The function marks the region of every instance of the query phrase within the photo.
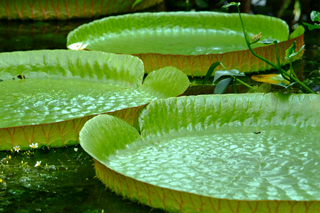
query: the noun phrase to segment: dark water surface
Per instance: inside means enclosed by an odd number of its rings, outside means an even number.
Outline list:
[[[80,146],[74,147],[52,149],[48,150],[47,148],[24,152],[0,152],[0,177],[2,181],[0,184],[0,212],[16,213],[39,212],[92,212],[97,213],[105,212],[116,213],[120,212],[127,213],[150,212],[151,208],[125,199],[108,190],[95,176],[92,159]],[[39,167],[35,167],[38,161],[42,161]],[[159,211],[153,210],[153,212],[163,212]]]

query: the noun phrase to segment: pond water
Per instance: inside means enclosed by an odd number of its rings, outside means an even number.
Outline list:
[[[0,177],[2,181],[0,184],[0,212],[16,213],[43,212],[89,212],[99,213],[104,212],[116,213],[120,212],[127,213],[150,212],[151,208],[125,199],[108,190],[95,176],[92,158],[79,146],[66,148],[50,149],[46,148],[28,152],[0,152]],[[34,166],[41,160],[40,166],[36,167]],[[163,212],[157,210],[152,212]]]
[[[154,210],[147,206],[142,205],[123,198],[108,190],[95,176],[92,159],[88,154],[84,152],[80,146],[75,146],[66,148],[50,149],[44,148],[27,152],[20,152],[4,151],[0,152],[0,212],[20,213],[25,212],[95,212],[124,213],[147,212],[151,211],[155,213],[164,211],[158,210]],[[0,21],[0,52],[23,50],[50,49],[66,49],[66,39],[68,32],[82,24],[93,20],[72,20],[74,21],[44,22],[38,22]],[[294,64],[299,68],[300,77],[316,91],[320,91],[320,31],[306,31],[305,35],[306,51],[302,59]],[[195,94],[213,92],[210,88],[206,90],[189,90],[189,94]],[[39,167],[35,167],[38,161],[42,161]]]

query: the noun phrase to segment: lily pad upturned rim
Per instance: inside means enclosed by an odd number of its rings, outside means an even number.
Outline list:
[[[46,3],[42,2],[43,0],[38,0],[31,2],[26,2],[19,0],[12,0],[4,2],[1,2],[0,7],[0,19],[15,20],[64,20],[78,18],[89,18],[100,17],[106,15],[124,13],[132,12],[142,10],[160,3],[164,0],[144,0],[134,5],[137,0],[114,0],[113,2],[101,0],[90,1],[90,3],[86,0],[82,0],[70,1],[62,3],[59,3],[60,0],[49,0],[50,1],[49,5],[47,0]]]
[[[178,27],[182,29],[194,29],[211,30],[215,29],[220,30],[226,30],[231,29],[243,34],[238,14],[234,13],[210,12],[205,11],[195,12],[189,12],[179,11],[177,12],[144,12],[114,16],[105,17],[82,25],[70,32],[67,37],[67,46],[80,42],[89,45],[88,49],[90,50],[90,42],[104,35],[109,34],[109,36],[117,35],[128,32],[141,30],[146,31],[151,31],[169,29],[177,31]],[[277,38],[280,42],[288,40],[289,36],[289,28],[285,21],[275,17],[260,15],[242,14],[242,18],[246,26],[248,33],[252,33],[252,31],[259,33],[260,32],[253,23],[258,21],[262,22],[271,22],[266,28],[271,30],[262,33],[263,38],[267,36],[268,37],[272,35]],[[150,54],[162,54],[158,52],[147,52]],[[140,53],[128,53],[131,54],[147,54],[142,52]],[[211,53],[205,53],[203,54],[195,54],[198,55],[206,55]],[[162,55],[170,54],[169,52]],[[171,54],[174,55],[182,55],[180,54]]]
[[[200,131],[194,135],[202,136],[201,131],[223,131],[230,128],[235,130],[227,130],[232,132],[243,125],[247,130],[249,134],[256,138],[263,137],[264,133],[259,131],[263,131],[270,125],[271,130],[283,125],[291,132],[300,128],[316,131],[319,126],[319,118],[313,114],[319,109],[320,98],[316,95],[305,95],[255,94],[245,94],[243,95],[217,95],[211,97],[207,96],[168,98],[170,99],[153,101],[141,112],[139,120],[142,137],[141,139],[137,131],[128,126],[119,119],[108,116],[101,115],[89,121],[80,133],[80,144],[96,161],[96,172],[98,177],[111,189],[124,196],[155,207],[159,206],[164,209],[174,211],[179,210],[179,206],[184,209],[188,206],[195,210],[208,205],[203,200],[219,201],[224,202],[229,200],[234,205],[238,202],[248,203],[243,212],[253,212],[251,207],[258,204],[264,208],[270,207],[268,202],[281,206],[274,212],[281,212],[291,208],[288,202],[298,203],[295,209],[303,208],[306,203],[314,204],[311,209],[316,209],[320,207],[320,198],[313,200],[300,199],[277,200],[273,199],[241,200],[226,198],[222,199],[196,194],[192,192],[178,190],[143,181],[143,176],[137,178],[118,171],[121,166],[117,164],[115,156],[123,153],[131,159],[135,159],[125,150],[138,148],[142,144],[154,144],[149,149],[156,149],[160,141],[170,138],[185,136],[195,131]],[[112,140],[114,132],[127,133],[115,137],[117,142],[113,144]],[[131,162],[129,172],[134,172],[135,163]],[[184,202],[189,195],[193,205]],[[140,161],[146,158],[139,150]],[[204,121],[203,112],[210,113]],[[194,103],[199,103],[198,108],[192,109]],[[197,116],[188,118],[187,112]],[[152,164],[147,164],[148,169],[153,169]],[[112,130],[109,125],[119,127]],[[108,132],[112,132],[112,136],[107,138]],[[218,116],[215,118],[212,112],[216,112]],[[206,106],[215,106],[211,110]],[[100,132],[101,139],[96,137]],[[98,142],[103,138],[103,144]],[[283,108],[289,105],[294,107]],[[153,159],[158,157],[155,153]],[[262,212],[259,206],[259,210],[255,212]],[[105,124],[109,127],[106,131]],[[171,178],[172,182],[178,181]],[[306,102],[309,103],[306,110]],[[315,179],[315,175],[309,177]],[[127,130],[122,129],[125,125]],[[126,162],[125,158],[120,158]],[[234,113],[229,112],[233,109]],[[180,153],[177,149],[176,154]],[[147,173],[151,175],[152,171]],[[148,179],[148,175],[144,177]]]
[[[78,139],[78,133],[86,121],[96,115],[102,113],[111,113],[124,119],[128,118],[133,125],[133,119],[139,112],[144,105],[155,98],[165,98],[179,95],[185,91],[189,84],[187,76],[175,68],[171,67],[163,68],[148,75],[144,80],[144,85],[142,82],[144,74],[142,61],[135,56],[83,51],[59,50],[39,50],[37,51],[32,51],[5,53],[0,53],[0,79],[2,79],[0,91],[2,102],[10,113],[9,114],[2,111],[1,118],[4,121],[8,120],[17,124],[4,126],[0,127],[0,150],[9,150],[18,145],[25,149],[34,142],[52,147],[64,145],[70,141],[71,145],[75,143]],[[35,115],[32,114],[39,104],[45,100],[39,96],[39,100],[25,103],[20,101],[25,99],[35,98],[25,90],[18,90],[29,81],[34,83],[41,79],[50,81],[51,77],[54,86],[56,80],[63,84],[64,81],[70,79],[82,85],[82,82],[94,85],[95,83],[103,89],[105,85],[117,85],[125,90],[121,92],[122,96],[128,94],[128,98],[137,98],[130,102],[130,105],[124,106],[127,103],[122,102],[109,110],[97,111],[95,110],[103,109],[112,103],[100,103],[101,107],[94,108],[88,112],[89,108],[85,107],[86,100],[82,97],[91,96],[90,92],[83,91],[84,96],[79,96],[79,100],[78,108],[82,106],[86,108],[85,112],[79,111],[75,111],[75,116],[68,110],[62,110],[68,112],[63,116],[57,117],[56,112],[48,114],[45,110],[47,115],[52,114],[51,118],[38,113],[42,120],[34,122]],[[23,119],[17,119],[20,114],[28,116],[34,120],[25,123]],[[11,85],[17,87],[17,93],[10,94]],[[50,95],[60,97],[58,91],[52,93],[49,88]],[[15,101],[6,101],[6,97],[16,99]],[[64,101],[56,99],[52,99],[58,101],[59,107]],[[84,88],[75,88],[75,91],[81,92]],[[17,79],[18,75],[24,76],[26,79]],[[46,106],[47,101],[44,106],[57,108],[53,104]],[[71,93],[70,98],[74,99],[78,98]],[[68,84],[61,88],[69,89]],[[45,94],[46,85],[44,85],[43,94]],[[37,94],[43,92],[37,90]],[[73,91],[72,86],[69,91]],[[19,108],[14,108],[15,104]],[[134,116],[129,114],[134,112]],[[39,85],[35,84],[35,88]],[[85,101],[81,105],[81,101]],[[16,119],[16,122],[11,120]]]
[[[217,61],[221,61],[228,69],[237,69],[241,72],[250,72],[263,71],[271,68],[271,66],[253,56],[247,48],[243,50],[226,52],[217,54],[182,55],[170,53],[166,54],[153,52],[145,53],[131,53],[144,61],[145,69],[147,73],[164,66],[174,66],[191,76],[204,76],[211,64]],[[157,28],[165,27],[167,21],[167,28],[174,29],[172,21],[176,18],[183,15],[187,17],[198,16],[208,17],[216,15],[224,15],[238,23],[239,21],[238,14],[227,14],[212,12],[161,12],[159,13],[140,13],[116,16],[93,21],[93,22],[83,25],[69,33],[67,40],[68,45],[79,42],[86,43],[88,39],[98,39],[99,36],[106,35],[112,36],[121,32],[128,32],[132,29],[136,30],[141,28],[148,32],[148,27],[143,25],[142,20],[147,23],[151,17],[157,17],[152,24]],[[289,63],[284,58],[286,49],[290,47],[294,40],[296,40],[298,48],[301,48],[303,44],[303,32],[294,33],[294,37],[289,37],[287,24],[283,20],[267,16],[242,14],[248,33],[253,32],[259,33],[254,26],[251,31],[249,19],[255,20],[256,19],[270,20],[282,26],[283,30],[279,31],[280,27],[266,25],[271,29],[262,32],[262,36],[272,37],[267,33],[274,32],[273,38],[277,37],[279,41],[278,47],[280,56],[280,63],[283,65]],[[277,64],[277,61],[273,44],[254,48],[258,54]],[[172,16],[172,20],[161,20],[162,16]],[[174,25],[188,27],[180,21]],[[208,21],[200,28],[204,29],[208,28]],[[237,26],[239,33],[242,33],[240,22]],[[188,19],[187,24],[201,25],[194,21],[190,24]],[[301,58],[302,52],[294,60]],[[282,39],[276,36],[283,33]],[[217,70],[224,69],[220,65]],[[120,24],[122,19],[125,24]],[[140,17],[140,21],[134,20]],[[114,51],[117,53],[121,53],[121,51]],[[109,29],[107,32],[103,29]],[[227,24],[231,22],[230,20]]]
[[[113,85],[122,85],[125,87],[135,89],[139,88],[142,82],[143,74],[143,67],[142,62],[138,58],[127,55],[121,55],[105,53],[81,51],[59,50],[35,50],[33,51],[29,51],[6,53],[1,53],[0,56],[0,78],[4,81],[0,83],[20,81],[19,83],[23,83],[24,79],[20,80],[16,77],[19,75],[25,76],[25,81],[32,79],[41,79],[64,80],[72,79],[86,82],[103,83]],[[73,119],[101,113],[103,112],[99,112],[92,114],[87,114],[83,116],[77,116],[71,119],[59,120],[50,122],[26,124],[1,127],[3,128],[51,123],[63,121],[68,121]],[[2,93],[3,96],[8,96],[8,93]],[[116,65],[121,63],[121,67]],[[13,106],[17,101],[13,101]],[[22,95],[25,91],[21,91]]]

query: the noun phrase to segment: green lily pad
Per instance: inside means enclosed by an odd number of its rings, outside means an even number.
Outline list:
[[[193,76],[204,76],[212,63],[220,61],[229,69],[237,69],[243,72],[250,72],[271,69],[269,65],[253,56],[247,48],[244,38],[238,14],[208,12],[168,12],[164,13],[140,13],[104,18],[81,26],[68,34],[67,43],[68,46],[76,43],[82,43],[87,45],[86,49],[117,53],[131,54],[139,57],[144,61],[146,73],[165,66],[175,66],[187,74]],[[263,39],[276,39],[280,41],[278,46],[281,58],[281,64],[285,64],[289,62],[284,59],[286,49],[290,47],[296,39],[299,49],[303,44],[303,31],[295,32],[295,37],[289,39],[289,33],[288,26],[283,20],[271,17],[259,15],[252,15],[242,14],[247,31],[251,37],[262,32]],[[269,60],[275,63],[277,62],[274,45],[266,45],[258,43],[253,45],[257,54],[265,57]],[[294,59],[301,58],[302,53]],[[220,65],[217,70],[222,69]]]
[[[0,8],[0,19],[17,20],[50,20],[55,19],[62,20],[76,18],[92,18],[104,16],[113,14],[126,13],[141,10],[153,6],[162,2],[164,0],[145,0],[137,2],[136,0],[112,0],[93,0],[95,1],[81,0],[64,1],[56,0],[34,0],[30,1],[20,0],[11,0],[9,1],[1,1]]]
[[[320,183],[318,179],[320,175],[320,146],[318,140],[320,136],[319,116],[320,108],[320,95],[285,95],[256,93],[254,94],[209,95],[172,98],[152,101],[140,114],[139,121],[141,136],[134,128],[118,118],[107,115],[100,115],[87,122],[80,133],[80,144],[95,160],[96,176],[111,189],[124,196],[156,208],[160,208],[172,212],[217,212],[223,208],[223,212],[257,212],[315,212],[320,210]]]
[[[165,98],[179,95],[185,91],[189,84],[187,76],[175,68],[171,67],[163,68],[148,75],[142,84],[144,73],[143,64],[141,60],[133,56],[81,51],[56,50],[52,51],[46,50],[42,51],[36,51],[5,53],[0,54],[0,103],[1,107],[0,116],[0,150],[12,149],[16,145],[26,150],[32,142],[53,147],[62,146],[69,142],[73,144],[78,140],[78,133],[85,122],[93,116],[97,114],[111,112],[133,124],[134,118],[142,106],[157,98]]]

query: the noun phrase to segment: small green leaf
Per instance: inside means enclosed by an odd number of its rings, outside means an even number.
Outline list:
[[[279,40],[275,39],[265,39],[260,41],[257,43],[269,44],[273,44],[271,43],[275,44],[279,43]]]
[[[103,162],[108,162],[108,158],[107,156],[115,150],[124,149],[126,145],[131,143],[134,141],[140,141],[141,137],[135,128],[130,125],[123,120],[110,115],[104,114],[95,117],[87,122],[86,123],[80,133],[80,142],[81,146],[85,149],[87,153],[94,156],[98,161]],[[100,138],[105,138],[104,143],[99,143]],[[92,143],[85,143],[85,141],[89,141]],[[99,137],[95,137],[95,135],[99,135]],[[114,141],[119,141],[115,144]],[[103,152],[100,151],[103,150]]]
[[[288,60],[289,60],[296,56],[297,55],[304,49],[305,45],[302,46],[298,52],[294,52],[296,48],[296,42],[294,42],[292,46],[288,49],[287,49],[286,53],[286,57],[284,57]]]
[[[204,79],[202,83],[203,84],[210,78],[215,68],[220,65],[220,62],[216,62],[212,64],[208,70]]]
[[[312,11],[310,15],[310,17],[313,22],[318,21],[316,22],[320,22],[320,12],[316,11]]]
[[[305,28],[301,25],[300,25],[290,34],[289,39],[296,38],[304,34],[305,30]]]
[[[135,0],[135,1],[132,6],[133,9],[138,3],[139,3],[143,1],[144,0]]]
[[[320,25],[318,24],[314,24],[314,25],[307,23],[303,22],[303,24],[307,26],[309,30],[320,29]]]
[[[297,83],[295,82],[293,82],[287,85],[283,82],[281,82],[277,84],[273,84],[275,85],[283,87],[287,89],[294,85],[295,84]]]
[[[221,80],[216,86],[214,92],[214,94],[223,94],[229,85],[233,78],[232,77],[228,77],[228,78]]]
[[[188,87],[190,82],[186,74],[174,67],[164,67],[152,72],[144,79],[144,83],[143,84],[140,88],[144,90],[144,91],[148,91],[148,94],[153,95],[156,97],[161,98],[168,98],[173,96],[177,96],[183,93]]]
[[[239,71],[235,69],[230,70],[218,71],[215,74],[213,84],[221,77],[224,76],[245,76],[245,74],[243,73],[239,73]]]
[[[290,57],[293,53],[294,55],[294,53],[296,49],[296,41],[294,41],[294,42],[286,51],[286,57],[284,58],[288,59],[292,58]]]
[[[227,4],[221,7],[226,9],[233,6],[238,6],[236,7],[240,6],[241,3],[239,2],[235,3],[237,2],[232,2],[228,4]]]

